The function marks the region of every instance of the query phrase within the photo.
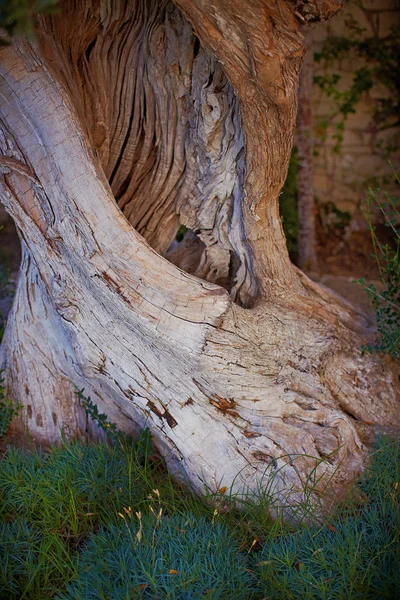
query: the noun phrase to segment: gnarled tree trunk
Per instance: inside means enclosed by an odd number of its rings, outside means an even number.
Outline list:
[[[337,490],[346,485],[362,467],[371,427],[399,426],[396,374],[388,361],[359,354],[364,323],[347,305],[312,283],[290,264],[279,217],[278,196],[286,175],[295,124],[298,81],[305,46],[299,27],[305,21],[326,18],[340,7],[335,0],[310,2],[243,0],[103,0],[63,1],[60,16],[38,20],[36,46],[20,39],[0,51],[1,198],[17,224],[23,243],[23,259],[14,303],[0,353],[9,393],[25,406],[18,426],[40,441],[57,441],[62,433],[84,436],[87,424],[73,388],[76,383],[119,426],[135,433],[146,424],[172,470],[187,477],[197,490],[220,485],[255,489],[263,476],[275,474],[276,490],[291,489],[291,501],[302,496],[301,481],[314,471],[317,491],[330,479]],[[181,243],[173,241],[181,224],[190,229]]]

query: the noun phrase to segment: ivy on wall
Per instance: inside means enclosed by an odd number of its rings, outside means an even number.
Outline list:
[[[362,10],[373,31],[372,35],[368,35],[366,29],[362,27],[351,13],[347,12],[345,16],[346,35],[328,35],[320,52],[314,53],[314,61],[324,68],[325,74],[314,76],[314,81],[326,97],[333,101],[333,109],[330,115],[318,124],[317,131],[322,141],[326,140],[329,125],[333,125],[334,129],[333,138],[336,142],[333,151],[340,154],[343,141],[345,124],[350,114],[355,113],[358,105],[364,93],[377,86],[382,90],[382,95],[373,98],[372,117],[369,129],[376,132],[393,127],[400,126],[400,79],[398,75],[400,62],[400,44],[398,43],[400,28],[398,23],[391,26],[389,34],[380,37],[378,26],[371,17],[372,10],[364,6],[362,0],[347,3],[348,8],[355,6]],[[340,59],[354,60],[360,66],[354,71],[351,84],[343,90],[341,74],[332,72],[332,68],[337,65]],[[393,140],[381,149],[388,156],[399,148],[397,143]]]
[[[59,0],[0,0],[0,27],[6,31],[9,36],[21,35],[25,35],[32,38],[34,34],[34,16],[38,13],[42,13],[53,14],[57,9]],[[4,45],[5,41],[3,38],[0,43]]]

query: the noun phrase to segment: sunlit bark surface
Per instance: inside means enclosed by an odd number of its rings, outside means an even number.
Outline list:
[[[223,485],[255,490],[263,477],[275,475],[276,491],[291,490],[290,500],[296,503],[311,472],[317,495],[329,482],[337,492],[344,488],[364,465],[367,444],[376,430],[399,427],[398,374],[389,360],[360,355],[365,322],[348,304],[312,283],[290,264],[278,212],[278,195],[286,175],[296,115],[296,101],[304,44],[299,25],[330,16],[340,6],[335,2],[293,2],[177,0],[176,4],[157,0],[63,1],[61,15],[39,20],[37,45],[19,39],[0,51],[1,94],[0,99],[1,199],[17,224],[23,243],[23,258],[17,291],[0,354],[9,394],[25,405],[16,427],[42,442],[56,442],[63,434],[85,436],[89,426],[73,390],[76,383],[119,426],[135,434],[145,425],[151,429],[154,442],[175,474],[185,477],[198,491]],[[181,242],[174,240],[181,224],[189,230]]]

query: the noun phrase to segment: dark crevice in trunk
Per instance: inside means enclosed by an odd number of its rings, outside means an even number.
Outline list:
[[[133,120],[133,112],[129,119],[129,123],[126,135],[123,143],[121,147],[120,153],[117,159],[113,170],[109,179],[110,186],[113,187],[113,181],[121,165],[122,158],[130,138]],[[123,196],[123,195],[126,190],[124,187],[127,188],[129,181],[127,178],[122,186],[119,190],[119,196]],[[119,198],[116,197],[117,203]]]
[[[85,52],[85,56],[87,61],[91,60],[90,59],[90,56],[93,49],[96,43],[96,38],[93,39],[93,40],[88,46]]]
[[[200,42],[198,38],[196,36],[195,38],[193,51],[193,55],[195,59],[198,55],[200,51]]]

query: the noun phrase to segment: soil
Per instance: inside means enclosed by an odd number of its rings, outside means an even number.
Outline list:
[[[351,276],[355,279],[362,277],[369,279],[379,279],[379,268],[376,259],[371,256],[375,253],[369,231],[354,231],[349,234],[338,235],[334,233],[320,238],[317,249],[321,273],[333,276]]]
[[[11,218],[5,218],[1,214],[2,218],[0,224],[0,266],[6,270],[12,272],[18,271],[21,258],[21,247],[14,223]]]
[[[329,231],[328,235],[320,228],[318,232],[318,243],[317,248],[319,267],[319,273],[310,273],[309,276],[314,280],[326,285],[352,303],[359,306],[362,310],[373,313],[374,311],[370,300],[360,284],[353,282],[361,278],[365,279],[366,284],[373,283],[378,290],[383,288],[380,276],[379,267],[376,259],[373,255],[374,251],[370,232],[366,230]],[[383,226],[377,226],[376,232],[379,240],[385,244],[390,242],[387,228]]]

